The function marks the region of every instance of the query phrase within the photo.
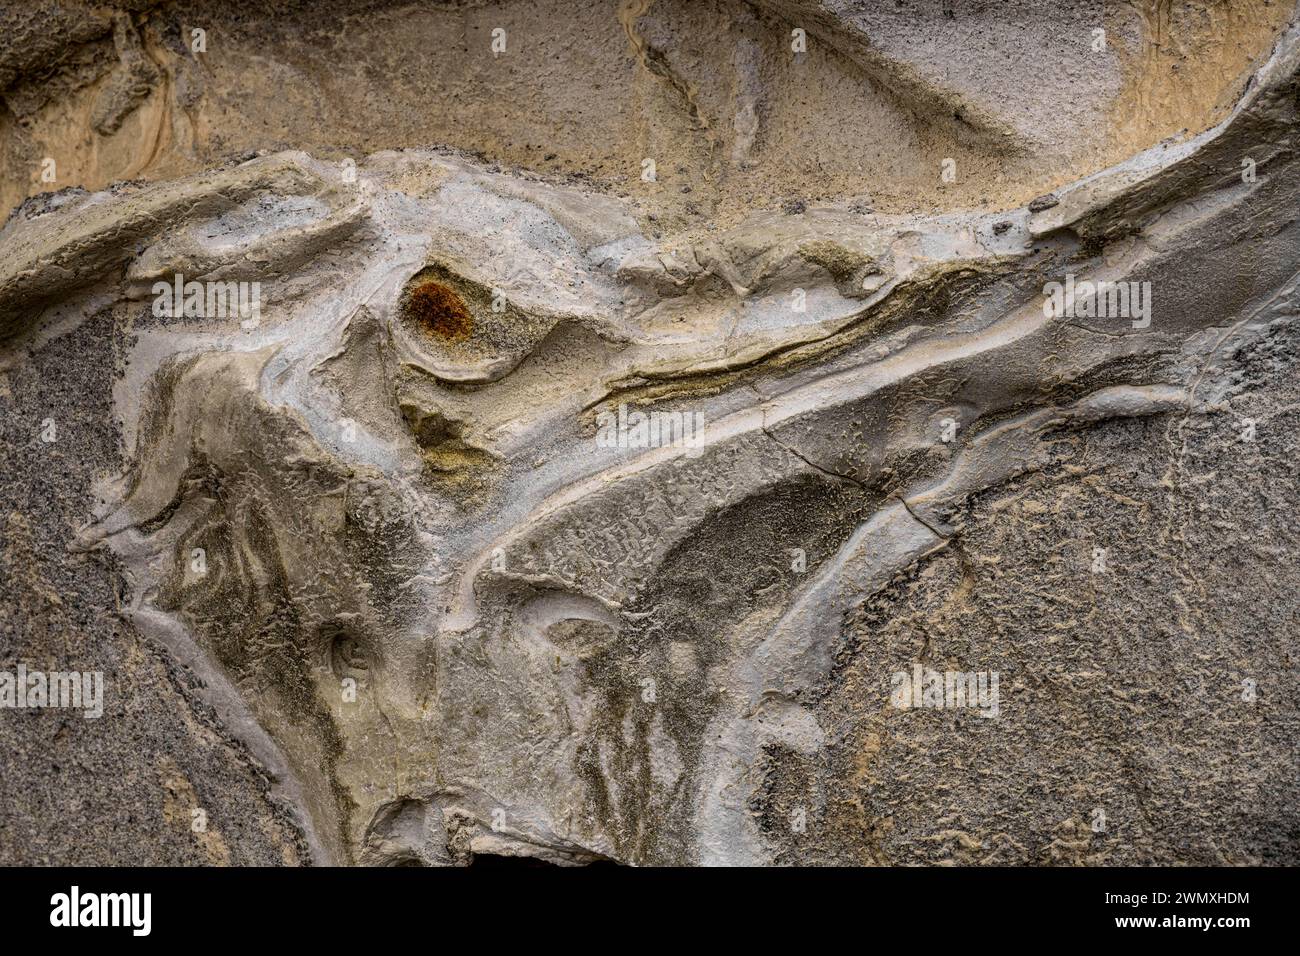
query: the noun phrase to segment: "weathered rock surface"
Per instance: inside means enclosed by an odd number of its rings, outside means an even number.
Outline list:
[[[1300,236],[1300,33],[1281,4],[1154,5],[1147,19],[1088,4],[1017,3],[1019,30],[998,13],[774,1],[752,4],[430,5],[332,4],[313,23],[299,4],[243,20],[217,4],[182,15],[166,4],[60,5],[58,44],[0,51],[8,169],[62,148],[81,188],[25,199],[0,232],[0,665],[105,671],[104,717],[0,709],[0,861],[462,863],[484,853],[570,863],[1295,863],[1300,857],[1297,456]],[[993,676],[992,699],[949,707],[898,706],[898,680],[920,670]],[[1102,281],[1132,293],[1118,316],[1081,292],[1052,314],[1048,289]],[[104,148],[74,149],[58,130],[70,120]],[[651,413],[669,435],[612,428]],[[208,23],[205,54],[186,52],[190,23]]]

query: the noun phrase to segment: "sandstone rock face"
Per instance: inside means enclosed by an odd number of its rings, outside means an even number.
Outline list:
[[[0,12],[6,222],[0,237],[0,671],[102,673],[103,716],[16,701],[0,711],[0,862],[460,864],[491,854],[566,864],[1293,863],[1300,861],[1300,717],[1296,688],[1300,301],[1300,28],[1284,3],[1016,3],[716,2],[350,4],[68,3]]]

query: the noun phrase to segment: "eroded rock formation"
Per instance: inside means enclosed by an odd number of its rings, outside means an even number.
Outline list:
[[[142,820],[128,824],[108,792],[89,801],[126,832],[166,833],[154,859],[446,864],[490,853],[567,863],[1296,862],[1296,476],[1299,36],[1287,4],[1014,4],[1017,14],[945,4],[647,3],[334,5],[314,19],[296,5],[244,20],[223,7],[49,4],[43,41],[0,50],[6,169],[37,171],[48,152],[79,187],[25,199],[0,232],[0,402],[4,402],[4,659],[109,666],[106,716],[64,740],[50,715],[0,722],[28,774],[63,747],[79,781],[130,732],[143,742],[121,759]],[[37,787],[4,801],[0,850],[8,860],[79,857],[41,826],[62,798]],[[993,675],[992,698],[944,708],[898,705],[899,677],[929,671]],[[40,189],[13,177],[10,203]]]

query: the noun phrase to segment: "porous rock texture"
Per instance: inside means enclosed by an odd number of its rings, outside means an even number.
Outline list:
[[[105,715],[0,709],[0,863],[463,864],[488,855],[569,864],[1300,863],[1300,708],[1297,704],[1300,229],[1300,32],[1291,3],[1260,1],[675,0],[399,3],[395,2],[0,3],[0,199],[9,213],[0,248],[0,666],[104,672]],[[998,675],[996,708],[898,706],[896,677],[917,669]],[[1146,315],[1044,308],[1066,279],[1146,288]],[[609,423],[652,412],[704,427],[688,441],[606,441]],[[258,309],[157,307],[178,276],[230,294],[256,286]]]

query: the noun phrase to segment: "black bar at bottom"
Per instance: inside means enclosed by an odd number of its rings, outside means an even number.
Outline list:
[[[686,940],[698,924],[734,937],[815,926],[818,934],[843,930],[882,942],[875,930],[891,930],[947,944],[992,930],[1050,930],[1058,940],[1191,938],[1229,943],[1256,929],[1286,930],[1295,916],[1282,913],[1296,874],[1293,869],[1181,868],[1109,869],[908,869],[728,870],[535,867],[520,864],[462,869],[140,869],[66,868],[0,869],[0,905],[7,944],[35,935],[126,940],[200,941],[205,944],[267,942],[375,943],[393,933],[435,931],[478,924],[486,939],[577,933],[592,943]]]

